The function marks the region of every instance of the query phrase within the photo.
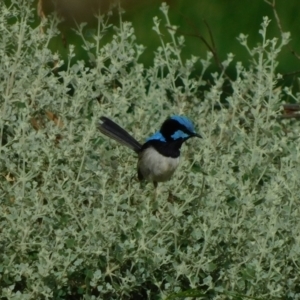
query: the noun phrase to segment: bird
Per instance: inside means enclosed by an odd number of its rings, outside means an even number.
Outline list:
[[[202,136],[195,131],[194,126],[191,120],[184,116],[175,115],[166,119],[162,124],[160,130],[155,133],[147,139],[144,144],[139,143],[136,139],[120,126],[110,119],[104,116],[100,117],[98,128],[101,133],[113,139],[121,144],[126,146],[138,154],[137,173],[139,181],[147,181],[152,182],[156,190],[158,182],[164,182],[169,180],[172,176],[179,164],[180,152],[181,147],[184,142],[193,137],[203,138]]]

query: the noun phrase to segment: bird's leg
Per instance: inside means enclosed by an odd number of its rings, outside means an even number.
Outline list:
[[[154,181],[153,182],[154,187],[153,198],[154,202],[156,199],[157,193],[157,189],[158,183]]]
[[[153,192],[152,201],[152,211],[153,215],[157,215],[158,211],[158,205],[159,207],[157,200],[156,201],[157,197],[158,190],[157,186],[158,188],[158,183],[154,181],[153,182],[154,188]]]

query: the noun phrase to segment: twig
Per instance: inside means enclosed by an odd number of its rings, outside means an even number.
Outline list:
[[[213,55],[215,61],[218,66],[224,73],[227,78],[231,81],[230,77],[227,75],[224,69],[224,67],[220,61],[216,48],[212,32],[208,23],[206,20],[203,20],[203,21],[206,26],[208,30],[211,42],[211,44],[204,38],[202,34],[200,34],[196,26],[188,19],[181,13],[180,14],[185,20],[188,25],[193,28],[194,32],[197,32],[195,33],[191,33],[193,34],[177,31],[181,34],[188,36],[192,36],[200,39],[205,45],[208,49]]]
[[[216,48],[214,40],[211,29],[209,25],[205,19],[203,21],[206,26],[209,33],[210,39],[212,44],[212,48],[216,51]]]
[[[279,116],[276,118],[280,120],[283,119],[293,119],[300,120],[300,114],[285,114],[283,115]]]
[[[277,25],[281,34],[283,34],[283,31],[280,19],[277,12],[275,0],[272,1],[272,2],[268,0],[264,0],[264,2],[265,2],[272,7],[273,12],[277,23]],[[288,47],[293,55],[299,60],[300,60],[300,56],[292,47],[288,46]]]

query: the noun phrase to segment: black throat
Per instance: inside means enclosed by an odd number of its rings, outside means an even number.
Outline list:
[[[183,139],[178,139],[174,141],[165,142],[157,140],[150,140],[148,141],[142,146],[141,151],[142,151],[150,147],[153,147],[157,152],[166,157],[178,158],[180,155],[180,148],[184,141]]]

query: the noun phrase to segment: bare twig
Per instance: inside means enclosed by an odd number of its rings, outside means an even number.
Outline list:
[[[281,74],[286,77],[288,76],[292,76],[299,75],[300,74],[300,70],[296,71],[295,71],[287,73]]]
[[[209,33],[210,38],[212,46],[212,47],[216,52],[216,48],[212,32],[210,27],[207,21],[205,20],[203,20],[203,21],[206,26]]]
[[[300,120],[300,114],[285,114],[283,115],[279,116],[276,118],[280,120],[283,119],[293,119]]]
[[[222,66],[219,62],[217,54],[215,50],[206,40],[201,34],[197,34],[184,32],[177,29],[175,29],[169,26],[166,26],[167,29],[172,30],[176,30],[176,32],[185,36],[195,37],[200,39],[205,45],[213,55],[218,66],[222,67]]]
[[[292,104],[283,104],[284,111],[288,113],[294,112],[297,111],[299,112],[300,110],[300,104],[296,103]]]
[[[219,58],[213,41],[213,37],[211,33],[211,30],[209,29],[210,38],[211,38],[212,45],[211,46],[208,42],[201,34],[189,33],[184,32],[177,29],[176,28],[176,32],[185,36],[189,36],[199,38],[205,45],[208,49],[213,55],[215,61],[217,65],[221,70],[224,74],[225,77],[231,82],[232,80],[228,74],[227,75],[226,71]],[[167,29],[171,30],[175,30],[175,29],[169,26],[166,26]],[[204,21],[207,27],[209,25]]]
[[[221,62],[218,55],[215,44],[212,32],[210,27],[207,21],[205,20],[203,20],[203,21],[207,28],[209,33],[211,44],[210,44],[198,30],[196,26],[188,19],[181,13],[180,14],[185,20],[188,25],[193,28],[194,33],[189,33],[181,32],[177,30],[177,32],[181,34],[186,36],[190,36],[198,38],[203,42],[208,49],[213,55],[215,61],[218,66],[224,73],[227,78],[231,81],[230,77],[227,75]]]
[[[277,12],[276,5],[276,1],[274,0],[272,2],[268,0],[264,0],[267,4],[271,6],[272,9],[276,20],[277,26],[281,34],[285,33],[283,31],[283,30],[279,16]],[[300,55],[290,46],[288,46],[289,49],[294,56],[299,60],[300,60]]]

